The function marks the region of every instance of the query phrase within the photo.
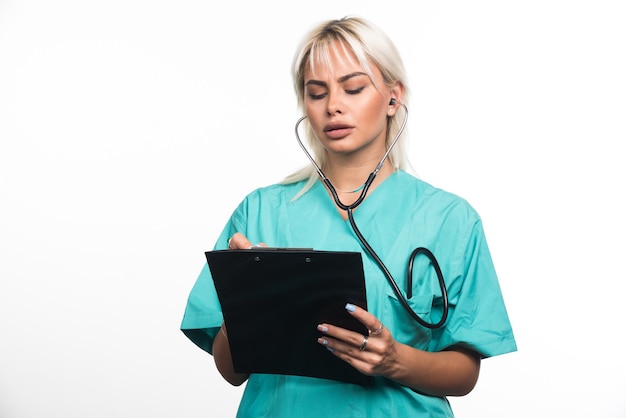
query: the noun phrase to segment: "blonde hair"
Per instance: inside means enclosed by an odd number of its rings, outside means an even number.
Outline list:
[[[359,63],[374,82],[371,64],[375,65],[380,71],[384,82],[389,87],[400,81],[405,91],[402,103],[407,106],[408,96],[407,80],[403,63],[395,45],[381,29],[364,19],[357,17],[345,17],[340,19],[323,22],[311,30],[303,39],[294,58],[292,66],[292,77],[300,111],[304,109],[304,77],[307,67],[313,70],[316,64],[331,65],[331,54],[338,44],[346,51],[351,51],[356,57]],[[282,182],[286,184],[309,179],[294,199],[305,193],[318,180],[318,172],[310,165],[287,176]],[[324,149],[316,138],[310,125],[306,120],[302,123],[305,138],[312,156],[320,167],[324,167],[326,158]],[[394,169],[406,169],[409,165],[406,153],[406,129],[390,153],[388,158]],[[387,146],[399,131],[404,113],[400,111],[388,117]]]

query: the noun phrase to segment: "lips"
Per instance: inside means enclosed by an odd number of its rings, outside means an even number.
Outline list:
[[[349,135],[352,131],[353,127],[349,125],[340,123],[332,123],[334,124],[329,124],[324,127],[324,132],[329,138],[334,139],[340,139],[344,137]]]

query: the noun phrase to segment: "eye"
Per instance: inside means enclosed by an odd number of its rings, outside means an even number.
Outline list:
[[[324,86],[312,84],[306,86],[306,91],[305,91],[308,98],[312,100],[318,100],[322,99],[327,96],[328,92],[328,89]]]
[[[310,93],[308,95],[310,99],[315,100],[319,100],[324,98],[327,94],[327,93],[316,94]]]
[[[354,95],[359,94],[365,87],[366,86],[362,86],[355,89],[347,89],[345,90],[347,94]]]

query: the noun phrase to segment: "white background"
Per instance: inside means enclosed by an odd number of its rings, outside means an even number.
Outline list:
[[[298,116],[289,71],[292,55],[303,33],[320,20],[354,14],[373,20],[396,41],[411,77],[411,160],[420,178],[467,198],[482,215],[520,351],[484,361],[480,383],[469,397],[451,399],[458,417],[626,417],[623,294],[626,224],[624,146],[626,135],[626,3],[619,1],[392,1],[240,2],[117,0],[104,2],[84,1],[0,0],[0,418],[233,417],[242,390],[222,382],[210,358],[178,331],[186,299],[205,258],[235,205],[252,189],[275,182],[307,162],[293,138],[293,126]]]

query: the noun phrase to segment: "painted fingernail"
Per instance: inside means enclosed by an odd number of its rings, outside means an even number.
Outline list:
[[[350,303],[348,303],[345,305],[345,309],[350,312],[355,312],[356,308],[356,306]]]
[[[317,342],[323,345],[326,346],[328,345],[328,340],[327,340],[323,338],[318,338]]]
[[[326,333],[328,332],[328,328],[327,327],[322,325],[318,325],[317,329],[321,332]]]
[[[326,349],[332,353],[333,351],[334,353],[334,349],[330,347],[326,347]]]

